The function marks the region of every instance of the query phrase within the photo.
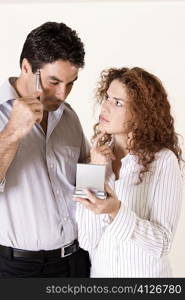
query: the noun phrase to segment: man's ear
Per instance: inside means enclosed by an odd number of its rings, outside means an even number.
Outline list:
[[[32,69],[30,64],[28,60],[25,58],[24,58],[22,62],[21,71],[23,75],[25,75],[31,73],[32,73]]]

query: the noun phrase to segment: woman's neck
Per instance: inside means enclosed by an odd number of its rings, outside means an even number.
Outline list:
[[[128,144],[128,136],[126,135],[121,135],[117,136],[117,135],[113,137],[114,139],[114,147],[113,151],[116,158],[116,159],[112,161],[112,168],[115,175],[116,180],[119,179],[119,175],[121,167],[121,159],[127,155],[128,153],[129,152],[127,148]]]
[[[127,150],[128,142],[128,136],[122,135],[116,136],[118,135],[114,136],[114,153],[116,157],[118,160],[122,158],[128,154],[128,148]]]

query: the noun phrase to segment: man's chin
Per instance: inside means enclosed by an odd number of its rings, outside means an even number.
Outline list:
[[[61,105],[62,104],[58,105],[44,105],[44,111],[56,111]]]

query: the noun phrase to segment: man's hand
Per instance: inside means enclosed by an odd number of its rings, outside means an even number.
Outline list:
[[[29,133],[36,122],[40,123],[42,121],[43,113],[43,106],[41,102],[36,98],[39,97],[42,92],[38,92],[32,97],[26,97],[18,98],[14,101],[12,110],[10,120],[7,126],[7,130],[10,130],[15,136],[18,140],[21,139]]]

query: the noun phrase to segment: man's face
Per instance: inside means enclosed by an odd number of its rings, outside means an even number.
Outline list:
[[[68,61],[66,61],[58,60],[58,61],[51,63],[45,64],[40,70],[40,84],[42,89],[42,93],[40,97],[41,102],[44,106],[44,110],[47,111],[53,111],[57,110],[60,105],[64,102],[71,90],[74,82],[77,78],[79,69],[73,65]],[[34,73],[33,76],[37,76]]]

